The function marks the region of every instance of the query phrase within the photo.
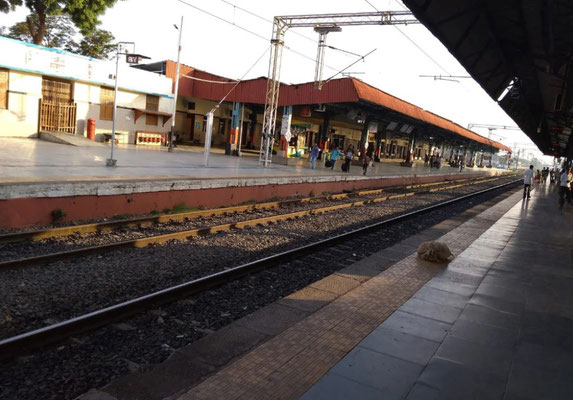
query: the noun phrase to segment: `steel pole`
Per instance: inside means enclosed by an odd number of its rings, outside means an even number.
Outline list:
[[[214,110],[212,110],[206,115],[207,117],[207,124],[205,137],[204,152],[204,166],[207,167],[208,165],[210,153],[211,143],[212,137],[212,133],[214,114]]]
[[[116,57],[116,65],[115,80],[114,103],[113,108],[112,131],[112,136],[111,151],[110,158],[106,162],[106,166],[115,167],[117,160],[114,159],[114,152],[115,138],[116,124],[117,108],[118,86],[119,57],[120,51],[118,46]]]
[[[175,81],[175,89],[173,103],[173,111],[172,116],[170,136],[168,152],[173,152],[173,141],[176,119],[177,105],[179,84],[180,72],[180,62],[181,48],[183,25],[183,21],[184,19],[182,15],[179,30],[178,51],[176,72]]]
[[[241,103],[241,115],[239,131],[239,137],[237,153],[238,156],[241,156],[242,135],[243,131],[244,111],[244,103]]]

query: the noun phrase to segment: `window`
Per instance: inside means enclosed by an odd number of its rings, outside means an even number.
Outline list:
[[[42,81],[42,100],[46,102],[59,104],[63,103],[68,104],[72,101],[73,97],[72,92],[72,83],[68,81],[60,80],[53,78],[48,78],[44,77]]]
[[[113,120],[113,115],[114,93],[114,88],[100,87],[100,119],[109,121]]]
[[[146,98],[146,110],[154,111],[158,111],[159,101],[159,96],[151,95],[147,95]],[[149,125],[157,125],[158,121],[158,117],[159,116],[155,115],[146,114],[146,124]]]
[[[223,135],[225,134],[225,120],[223,119],[219,119],[218,132],[218,134]]]
[[[0,69],[0,109],[7,109],[8,107],[8,87],[9,75],[8,70],[4,69]]]

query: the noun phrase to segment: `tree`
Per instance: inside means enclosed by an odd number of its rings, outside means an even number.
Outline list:
[[[109,31],[96,29],[84,36],[78,34],[69,17],[65,16],[58,16],[54,17],[47,17],[44,38],[42,45],[47,47],[56,48],[91,57],[101,59],[108,59],[111,53],[115,50],[114,37]],[[38,19],[36,15],[29,15],[26,21],[20,22],[12,26],[6,31],[4,27],[0,28],[0,34],[15,39],[28,42],[33,42],[33,38],[30,33],[28,21],[32,21],[34,25]],[[82,36],[80,41],[76,43],[75,39],[79,39],[78,36]]]
[[[36,43],[47,47],[71,50],[74,44],[74,38],[77,34],[69,17],[65,16],[51,16],[46,18],[45,27],[45,33],[42,43]],[[20,22],[9,28],[7,36],[19,40],[29,42],[34,42],[32,34],[31,36],[29,25],[32,24],[34,29],[38,29],[39,20],[38,16],[32,14],[28,16],[26,21]]]
[[[100,59],[109,59],[110,56],[115,50],[117,46],[113,43],[115,39],[113,35],[109,31],[97,29],[87,35],[77,44],[76,43],[71,51],[82,55]]]
[[[94,31],[99,23],[98,17],[104,13],[107,8],[113,6],[118,0],[24,0],[24,4],[32,12],[26,21],[34,44],[43,44],[46,33],[48,17],[55,16],[67,16],[80,31],[84,35],[88,35]],[[0,11],[7,12],[11,11],[17,6],[22,5],[23,0],[0,0]],[[31,17],[35,16],[36,20]]]

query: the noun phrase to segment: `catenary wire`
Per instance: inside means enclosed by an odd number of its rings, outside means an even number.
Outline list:
[[[405,37],[417,48],[429,59],[438,67],[449,75],[453,75],[448,71],[441,65],[432,57],[420,46],[404,32],[396,25],[391,25],[395,28]],[[375,10],[379,12],[378,8],[373,5],[369,0],[363,0]],[[403,6],[402,4],[398,3],[399,5]]]
[[[203,9],[187,2],[183,0],[177,0],[178,2],[190,7],[196,10],[206,14],[221,21],[238,28],[244,31],[268,42],[268,38],[264,37],[265,36],[259,34],[233,22],[219,16]],[[317,61],[313,58],[295,50],[288,46],[284,45],[282,46],[293,53],[311,61],[312,61],[313,63]],[[325,64],[326,67],[334,71],[338,69]]]
[[[246,9],[239,6],[226,0],[219,0],[222,2],[237,9],[246,13],[263,21],[273,24],[274,22],[273,20],[266,18]],[[339,51],[346,55],[359,57],[360,59],[361,55],[342,49],[332,46],[326,46],[329,48],[334,50]],[[317,40],[293,30],[292,33],[307,40],[317,44]]]

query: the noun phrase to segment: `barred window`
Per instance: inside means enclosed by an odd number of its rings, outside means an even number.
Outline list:
[[[146,98],[146,110],[154,111],[158,111],[159,105],[159,96],[151,95],[147,95]],[[158,123],[158,117],[157,115],[153,115],[147,114],[146,117],[146,124],[149,125],[157,125]]]

